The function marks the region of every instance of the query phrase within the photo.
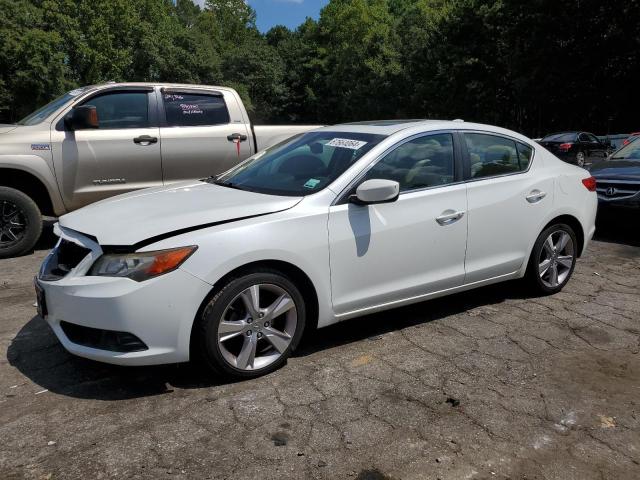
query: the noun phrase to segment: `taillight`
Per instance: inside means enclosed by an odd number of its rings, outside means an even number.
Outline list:
[[[592,176],[581,180],[583,184],[589,191],[593,192],[596,191],[596,179]]]
[[[631,142],[627,139],[625,139],[622,144],[622,146],[625,146],[629,144]]]
[[[565,152],[569,151],[573,144],[574,143],[563,143],[559,145],[559,149],[564,152]]]

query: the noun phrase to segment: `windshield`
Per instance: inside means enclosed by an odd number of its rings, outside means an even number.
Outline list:
[[[557,133],[559,134],[554,134],[544,137],[541,141],[546,142],[544,141],[559,142],[568,142],[575,141],[576,137],[576,133]]]
[[[84,88],[80,88],[75,90],[68,92],[33,112],[17,122],[17,124],[26,126],[38,124],[48,117],[65,104],[88,89]]]
[[[337,132],[321,131],[307,133],[286,141],[257,154],[235,168],[215,179],[214,183],[240,189],[261,193],[289,196],[305,196],[320,191],[340,176],[344,171],[386,137],[382,135],[350,132]]]
[[[616,152],[609,158],[619,160],[621,159],[628,160],[640,161],[640,137],[636,137],[630,143]]]

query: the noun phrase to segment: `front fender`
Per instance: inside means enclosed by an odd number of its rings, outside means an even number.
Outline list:
[[[318,323],[320,327],[331,323],[334,319],[331,298],[327,225],[327,211],[307,216],[299,216],[289,210],[257,218],[223,225],[181,235],[144,247],[144,250],[155,250],[184,245],[199,245],[198,249],[181,268],[213,286],[222,278],[237,269],[256,262],[277,261],[292,265],[304,272],[315,288],[318,299],[319,314]]]
[[[0,172],[4,169],[8,169],[20,171],[32,176],[43,184],[47,191],[55,214],[59,216],[67,212],[63,202],[54,173],[46,160],[37,155],[0,155]],[[5,185],[11,187],[11,184]]]

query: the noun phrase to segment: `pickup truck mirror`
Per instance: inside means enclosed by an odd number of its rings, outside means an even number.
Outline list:
[[[91,105],[75,106],[65,117],[65,126],[71,131],[87,129],[95,129],[99,128],[98,116],[96,107]]]
[[[399,195],[399,183],[393,180],[381,179],[372,179],[364,182],[358,186],[355,195],[351,195],[349,199],[350,202],[360,205],[364,205],[393,202],[397,200]]]

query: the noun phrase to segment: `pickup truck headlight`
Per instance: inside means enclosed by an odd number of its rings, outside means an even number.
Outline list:
[[[106,254],[99,257],[90,269],[87,275],[92,276],[126,277],[139,282],[170,272],[178,268],[197,248],[197,246],[189,246],[164,250],[147,252],[143,252],[128,254]]]

